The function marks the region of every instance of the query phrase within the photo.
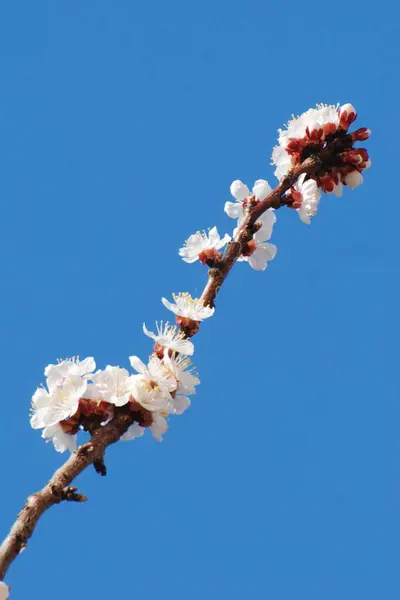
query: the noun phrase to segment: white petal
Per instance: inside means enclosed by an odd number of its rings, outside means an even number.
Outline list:
[[[94,371],[96,367],[96,365],[95,361],[93,357],[88,357],[79,363],[79,369],[82,374],[86,374]]]
[[[269,184],[266,180],[257,180],[254,185],[253,188],[253,193],[256,197],[257,199],[261,201],[265,199],[271,192],[272,190]]]
[[[209,242],[209,246],[211,247],[215,247],[218,243],[220,241],[220,237],[216,226],[214,226],[209,232],[208,236]]]
[[[177,312],[177,306],[166,299],[164,298],[162,298],[162,302],[166,308],[176,314]]]
[[[126,433],[121,436],[120,440],[124,441],[128,441],[137,438],[142,437],[145,431],[145,428],[141,427],[138,423],[135,422],[130,426],[126,432]]]
[[[355,170],[345,176],[344,178],[344,182],[350,189],[354,189],[363,183],[363,177],[359,171]]]
[[[152,433],[154,438],[158,441],[162,441],[162,436],[166,431],[168,428],[168,424],[165,418],[158,414],[155,414],[153,418],[153,423],[150,427],[150,429]]]
[[[231,185],[230,187],[230,191],[232,195],[237,201],[238,202],[243,202],[250,194],[249,188],[239,180],[235,180]]]
[[[152,332],[148,330],[144,322],[143,325],[143,331],[145,334],[145,335],[149,337],[155,341],[157,336]]]
[[[229,201],[225,203],[224,209],[227,215],[231,218],[238,219],[242,216],[243,212],[243,209],[242,204],[235,202],[229,202]]]
[[[147,373],[147,369],[146,365],[142,362],[140,358],[136,356],[131,356],[129,358],[131,366],[139,373],[143,375]]]
[[[277,250],[276,246],[269,243],[263,244],[258,244],[256,249],[254,253],[250,256],[248,261],[250,265],[253,269],[262,271],[266,269],[268,265],[268,261],[273,260],[276,254]]]
[[[308,225],[312,224],[311,223],[311,219],[309,215],[303,210],[299,209],[297,209],[297,211],[302,222]]]
[[[177,395],[173,400],[172,402],[174,411],[174,414],[180,415],[184,413],[189,407],[190,405],[190,400],[188,397],[181,395]]]
[[[261,228],[258,230],[254,236],[254,239],[258,242],[262,242],[267,241],[271,237],[274,225],[276,221],[276,217],[275,212],[271,208],[263,213],[260,218],[258,222],[262,224]]]

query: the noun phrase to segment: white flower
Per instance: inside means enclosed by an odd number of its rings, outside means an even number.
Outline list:
[[[235,180],[230,187],[230,192],[237,202],[226,202],[224,209],[227,215],[232,218],[239,219],[243,216],[243,201],[250,196],[249,188],[239,180]],[[253,187],[252,194],[260,201],[264,200],[269,195],[272,190],[269,184],[266,180],[257,180]]]
[[[44,387],[37,389],[32,398],[32,414],[30,422],[33,429],[37,429],[48,426],[51,426],[74,415],[78,409],[80,399],[86,391],[87,386],[87,382],[79,376],[71,376],[69,380],[54,388],[50,394]]]
[[[47,385],[50,391],[51,391],[57,386],[68,380],[72,377],[80,377],[84,379],[87,379],[91,377],[91,373],[95,370],[96,366],[93,356],[80,361],[78,357],[72,357],[74,358],[64,360],[55,365],[51,364],[47,366],[44,373],[47,379]]]
[[[145,324],[143,324],[143,330],[146,335],[155,341],[156,344],[165,348],[169,348],[174,351],[187,355],[192,355],[194,351],[194,346],[190,339],[185,339],[183,332],[178,329],[177,326],[171,326],[168,322],[164,325],[162,321],[160,326],[157,321],[156,325],[157,329],[157,335],[147,329]]]
[[[96,387],[96,395],[103,400],[117,406],[122,406],[128,403],[131,397],[132,379],[126,369],[115,366],[108,365],[105,370],[99,371],[92,376],[92,379]]]
[[[321,194],[314,179],[305,180],[306,175],[304,172],[299,178],[294,187],[302,196],[301,206],[297,209],[300,219],[306,224],[310,224],[311,222],[310,216],[316,216],[319,203],[321,198]]]
[[[177,295],[173,294],[175,305],[162,297],[162,301],[165,307],[170,310],[178,316],[184,317],[196,321],[202,321],[206,318],[211,317],[214,313],[215,309],[204,305],[201,300],[196,298],[194,299],[187,293],[180,293]]]
[[[170,393],[161,390],[154,381],[149,381],[141,375],[135,375],[131,378],[133,379],[132,390],[132,395],[136,402],[148,410],[152,412],[160,410],[166,410],[171,397]]]
[[[132,366],[141,376],[140,380],[145,382],[147,389],[155,393],[159,392],[168,399],[171,392],[176,390],[177,386],[176,379],[167,372],[162,361],[157,356],[152,355],[147,366],[136,356],[131,356],[129,359]],[[135,377],[133,381],[135,385],[140,379],[139,378]],[[133,390],[133,394],[136,400],[141,403],[139,399],[135,395]]]
[[[153,422],[150,429],[154,438],[158,441],[162,441],[162,435],[166,432],[168,428],[168,424],[164,416],[160,413],[153,413]]]
[[[0,581],[0,600],[7,600],[9,596],[9,588],[4,582]]]
[[[206,251],[213,250],[217,251],[224,247],[231,239],[229,235],[227,234],[221,239],[216,227],[213,227],[208,234],[205,232],[197,232],[189,237],[185,243],[184,247],[179,250],[179,254],[186,263],[193,263],[199,259],[201,260],[201,254]]]
[[[145,431],[145,428],[141,427],[137,422],[134,422],[128,429],[125,434],[123,434],[120,438],[120,440],[125,441],[130,441],[130,440],[142,437]]]
[[[357,170],[354,170],[349,173],[344,177],[343,181],[350,189],[354,189],[363,183],[363,177],[361,173]]]
[[[52,440],[56,451],[62,453],[68,450],[72,453],[76,450],[77,446],[77,434],[71,435],[64,432],[61,426],[58,423],[53,425],[45,427],[42,433],[42,438],[47,438],[46,441]]]
[[[258,221],[261,225],[261,228],[254,234],[253,238],[248,244],[247,252],[238,257],[239,262],[247,261],[253,269],[261,271],[266,269],[269,261],[273,260],[277,251],[276,245],[266,242],[271,238],[273,227],[276,221],[276,216],[273,209],[269,209],[263,213]],[[236,236],[237,228],[234,231],[234,236]]]
[[[166,367],[173,376],[177,383],[176,392],[178,394],[192,395],[196,393],[195,386],[200,385],[200,380],[195,373],[193,365],[189,358],[175,353],[171,358],[167,352],[164,353],[164,362]]]

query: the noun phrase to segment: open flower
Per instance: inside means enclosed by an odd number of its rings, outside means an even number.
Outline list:
[[[58,423],[44,428],[42,434],[42,438],[44,438],[48,441],[52,440],[56,451],[62,453],[68,450],[72,453],[76,450],[77,446],[77,434],[71,435],[64,432],[60,424]]]
[[[87,382],[80,377],[73,375],[70,379],[55,388],[49,393],[43,386],[37,389],[32,398],[32,415],[30,421],[32,428],[37,429],[51,426],[74,415],[78,409],[80,399],[86,391],[87,386]]]
[[[268,242],[272,234],[273,227],[276,221],[276,216],[273,209],[269,209],[263,213],[257,222],[260,224],[260,227],[253,237],[245,246],[242,253],[238,258],[238,262],[248,262],[253,269],[261,271],[266,269],[269,261],[273,260],[276,254],[277,250],[276,246]],[[234,237],[237,234],[238,228],[234,229]]]
[[[71,377],[80,377],[84,379],[90,378],[92,373],[95,369],[96,365],[93,357],[89,357],[81,361],[80,361],[78,357],[73,357],[73,358],[60,361],[58,364],[51,364],[47,366],[44,373],[47,379],[46,382],[49,389],[51,391],[57,386],[71,379]]]
[[[316,182],[314,179],[309,179],[305,180],[307,174],[303,173],[299,178],[294,187],[295,191],[299,194],[298,199],[301,204],[297,210],[300,218],[306,225],[311,223],[310,217],[316,216],[319,203],[321,198],[321,194]]]
[[[224,208],[227,215],[232,218],[241,219],[243,215],[244,204],[251,195],[248,187],[239,180],[235,180],[230,187],[230,192],[237,202],[226,202]],[[262,201],[267,197],[272,190],[269,184],[266,180],[257,180],[253,187],[252,194],[257,201]]]
[[[178,316],[200,322],[214,314],[215,309],[204,305],[201,300],[196,298],[194,299],[187,293],[180,293],[176,295],[173,293],[174,304],[162,297],[162,301],[165,307],[170,310]]]
[[[95,384],[96,392],[97,397],[116,406],[122,406],[128,403],[131,397],[132,379],[127,370],[123,368],[108,365],[105,370],[99,371],[92,376],[93,383]]]
[[[152,355],[147,366],[136,356],[131,356],[129,359],[132,366],[141,376],[141,380],[145,382],[148,390],[156,393],[160,393],[169,398],[171,392],[176,390],[177,384],[176,380],[171,374],[167,372],[162,361],[157,356]],[[133,394],[136,400],[141,403],[141,401],[136,397],[134,391]],[[134,379],[134,383],[138,381],[138,378]]]
[[[190,340],[185,338],[183,332],[178,329],[176,325],[172,326],[168,323],[161,322],[161,324],[156,323],[157,330],[157,334],[147,330],[146,325],[143,323],[143,330],[146,335],[155,341],[157,345],[164,348],[168,348],[174,351],[187,355],[192,355],[194,351],[194,345]]]
[[[193,364],[189,358],[176,353],[172,357],[166,352],[164,355],[164,362],[165,366],[177,382],[176,393],[190,395],[195,394],[195,386],[199,385],[200,381],[194,369]]]
[[[227,234],[221,239],[216,227],[213,227],[208,234],[205,232],[197,232],[189,237],[185,243],[184,247],[179,250],[179,254],[185,262],[192,263],[198,260],[204,264],[209,260],[214,259],[218,253],[217,251],[224,247],[231,239],[229,235]]]

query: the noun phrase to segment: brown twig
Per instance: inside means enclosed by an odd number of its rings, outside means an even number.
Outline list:
[[[30,496],[0,548],[0,580],[2,580],[13,560],[22,552],[33,533],[42,514],[52,506],[64,500],[82,502],[86,500],[85,496],[77,493],[77,488],[69,486],[72,481],[91,464],[102,475],[106,475],[106,467],[104,461],[104,454],[107,447],[118,441],[135,419],[134,414],[120,407],[114,417],[107,425],[90,430],[91,438],[89,442],[79,448],[53,476],[43,489]],[[255,221],[269,208],[277,209],[289,203],[284,194],[297,180],[302,173],[315,173],[322,162],[318,157],[310,157],[293,169],[269,195],[266,199],[250,208],[234,240],[231,241],[223,258],[209,270],[209,278],[201,297],[205,305],[213,306],[218,292],[231,269],[243,250],[244,245],[253,237]]]
[[[81,502],[86,500],[85,496],[77,493],[77,488],[70,486],[71,482],[84,470],[90,465],[96,462],[102,463],[105,450],[110,445],[117,442],[133,421],[132,414],[120,410],[108,424],[94,432],[89,442],[80,447],[53,476],[44,488],[38,492],[29,496],[25,505],[19,514],[7,537],[0,548],[0,580],[2,580],[12,562],[25,548],[29,539],[33,533],[42,514],[52,506],[64,500]]]

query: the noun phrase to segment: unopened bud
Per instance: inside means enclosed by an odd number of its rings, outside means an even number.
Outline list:
[[[366,128],[360,128],[350,134],[352,140],[355,141],[363,141],[367,140],[370,136],[371,134],[371,130]]]
[[[342,153],[341,156],[343,160],[344,163],[350,163],[348,164],[358,165],[362,163],[363,162],[363,158],[358,150],[359,149],[354,149],[347,152]]]
[[[324,132],[322,128],[315,128],[310,131],[309,127],[306,127],[306,134],[310,142],[318,142],[323,138],[324,134]]]
[[[210,248],[203,251],[198,255],[200,261],[203,265],[208,264],[206,265],[211,266],[221,258],[221,254],[214,248]]]
[[[289,142],[286,147],[286,150],[288,154],[300,153],[303,148],[305,145],[302,139],[298,138],[293,138],[289,140]]]
[[[330,134],[336,133],[337,129],[337,125],[333,123],[326,123],[322,126],[325,137],[326,136]]]
[[[360,167],[362,170],[366,170],[366,169],[370,168],[372,163],[370,159],[366,160],[368,161],[362,163],[360,166]]]
[[[301,206],[303,198],[301,192],[298,191],[293,188],[292,187],[290,191],[287,195],[289,201],[290,198],[291,203],[290,201],[289,207],[294,209],[298,209]]]
[[[244,245],[244,247],[242,253],[243,256],[248,257],[252,255],[255,251],[257,246],[256,243],[257,242],[253,239],[252,239]]]
[[[329,175],[325,175],[319,178],[319,182],[320,186],[325,193],[333,193],[335,189],[336,185],[334,178]]]
[[[360,172],[356,169],[355,169],[348,174],[347,173],[343,179],[343,183],[349,187],[351,189],[353,189],[357,187],[361,184],[363,183],[363,178]]]
[[[347,131],[352,122],[354,122],[357,117],[356,111],[353,105],[347,103],[339,108],[339,127],[344,130]]]
[[[185,335],[187,337],[191,337],[198,332],[200,327],[200,323],[187,317],[183,317],[178,315],[176,318],[176,322]]]

